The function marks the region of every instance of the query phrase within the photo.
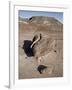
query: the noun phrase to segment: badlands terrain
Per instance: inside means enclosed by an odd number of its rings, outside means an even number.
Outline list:
[[[61,22],[56,19],[52,17],[38,16],[32,16],[32,17],[28,19],[29,18],[23,18],[19,17],[19,23],[18,21],[19,27],[19,46],[18,44],[19,48],[19,62],[18,67],[19,65],[19,79],[37,78],[49,78],[54,77],[52,78],[57,77],[63,77],[63,24]],[[30,46],[32,42],[31,42],[34,36],[38,34],[39,33],[40,33],[44,36],[43,37],[49,38],[47,37],[52,38],[55,40],[56,46],[56,51],[55,53],[52,49],[48,54],[47,52],[45,56],[44,54],[43,60],[39,63],[38,62],[36,59],[33,55],[32,49],[31,51],[29,48],[29,44]],[[43,65],[47,67],[47,68],[42,71],[42,72],[41,74],[38,70],[38,67],[41,65]]]

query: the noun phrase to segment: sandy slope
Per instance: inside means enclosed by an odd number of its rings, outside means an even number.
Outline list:
[[[33,57],[28,57],[24,51],[22,47],[23,47],[24,41],[25,40],[32,40],[33,37],[36,32],[37,32],[39,31],[35,31],[38,29],[34,29],[34,25],[33,27],[29,24],[24,24],[26,23],[22,24],[24,23],[19,23],[19,27],[20,25],[19,30],[19,79],[34,78],[38,78],[47,77],[45,78],[50,77],[62,77],[63,75],[63,32],[54,32],[56,31],[52,32],[47,32],[47,30],[45,31],[46,30],[42,31],[39,32],[41,32],[48,37],[48,36],[52,37],[56,40],[57,46],[56,51],[57,49],[57,53],[56,53],[52,51],[44,56],[43,59],[40,64],[42,65],[46,65],[48,68],[42,72],[44,73],[42,74],[40,74],[37,70],[38,64],[36,59],[32,56]]]

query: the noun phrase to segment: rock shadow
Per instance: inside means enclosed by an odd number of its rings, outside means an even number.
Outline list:
[[[24,40],[23,49],[27,56],[29,57],[34,56],[33,51],[32,47],[31,49],[30,47],[32,43],[32,41],[30,40]]]

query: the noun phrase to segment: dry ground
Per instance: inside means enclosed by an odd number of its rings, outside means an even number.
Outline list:
[[[55,77],[62,77],[63,75],[63,32],[54,32],[56,31],[52,32],[48,32],[44,30],[45,31],[39,31],[41,32],[48,37],[48,36],[52,37],[56,40],[57,46],[57,53],[56,53],[52,51],[50,53],[46,54],[46,56],[42,59],[45,59],[41,61],[41,65],[44,65],[48,67],[46,70],[44,70],[43,74],[40,74],[37,70],[38,64],[35,58],[33,57],[27,57],[27,56],[22,47],[23,47],[24,41],[25,40],[32,40],[33,37],[36,32],[39,32],[35,30],[37,29],[34,29],[34,27],[30,26],[27,24],[23,25],[23,23],[20,23],[19,26],[20,26],[19,29],[19,79],[34,78],[40,78]]]

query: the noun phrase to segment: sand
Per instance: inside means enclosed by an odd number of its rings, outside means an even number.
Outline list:
[[[56,47],[57,52],[58,53],[56,53],[52,51],[48,53],[44,56],[42,62],[41,60],[40,65],[44,65],[47,66],[47,69],[44,70],[42,74],[41,74],[37,71],[37,67],[39,66],[38,62],[35,58],[34,56],[28,57],[25,52],[23,48],[22,49],[24,42],[24,40],[32,40],[33,37],[36,31],[35,31],[31,29],[32,30],[23,30],[25,31],[20,30],[19,35],[19,65],[18,63],[19,67],[19,79],[23,79],[34,78],[43,78],[58,77],[62,77],[63,75],[63,33],[61,32],[57,33],[59,32],[48,33],[50,32],[47,33],[46,31],[46,35],[50,36],[54,38],[55,38],[57,45],[57,49]]]

